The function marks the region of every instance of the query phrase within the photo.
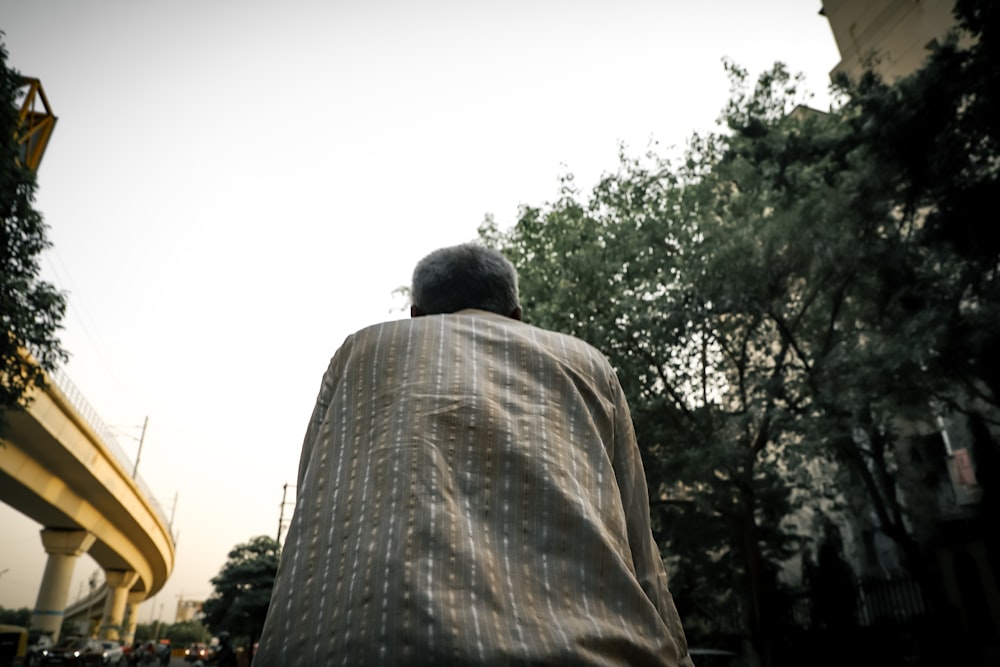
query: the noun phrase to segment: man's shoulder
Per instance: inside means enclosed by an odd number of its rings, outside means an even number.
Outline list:
[[[567,364],[581,368],[585,367],[600,374],[614,374],[612,366],[604,354],[596,347],[580,338],[570,334],[544,328],[528,323],[489,313],[480,313],[477,310],[476,315],[483,315],[475,320],[476,331],[489,335],[499,332],[503,339],[513,343],[518,342],[558,359]]]
[[[585,360],[592,368],[600,368],[602,372],[613,374],[613,367],[603,352],[588,342],[571,334],[542,328],[529,324],[531,335],[541,344],[554,351],[576,358]]]
[[[517,341],[546,350],[557,356],[586,360],[589,365],[611,371],[611,367],[605,355],[593,345],[573,335],[540,327],[491,312],[470,309],[451,314],[423,316],[418,318],[392,320],[370,325],[359,330],[349,336],[342,347],[348,348],[360,345],[364,347],[399,339],[402,335],[412,340],[427,336],[439,337],[460,336],[476,338],[498,337],[511,342]]]

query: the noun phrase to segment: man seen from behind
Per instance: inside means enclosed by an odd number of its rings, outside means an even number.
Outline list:
[[[648,494],[628,406],[614,371],[603,355],[580,339],[522,324],[515,268],[499,252],[469,243],[435,251],[419,262],[413,273],[411,319],[374,325],[350,335],[333,357],[323,380],[301,451],[295,511],[283,550],[269,610],[254,663],[258,667],[289,665],[691,665],[681,624],[668,588],[666,572],[650,530]]]

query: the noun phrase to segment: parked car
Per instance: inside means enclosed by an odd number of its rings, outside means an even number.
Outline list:
[[[102,641],[103,651],[103,663],[106,665],[117,665],[121,663],[124,657],[124,653],[122,645],[116,641]]]
[[[39,664],[43,666],[57,665],[63,667],[82,667],[90,665],[97,666],[103,665],[104,655],[104,648],[101,642],[95,639],[87,638],[68,638],[48,649],[42,650]]]

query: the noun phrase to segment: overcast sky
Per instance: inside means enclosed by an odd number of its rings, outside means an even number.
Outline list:
[[[283,485],[295,483],[301,441],[327,361],[346,336],[365,325],[404,316],[393,289],[408,283],[413,263],[437,247],[471,240],[487,212],[504,228],[514,223],[518,206],[555,199],[559,174],[572,171],[584,188],[615,167],[620,142],[638,154],[654,139],[663,147],[682,146],[692,131],[711,129],[729,94],[721,59],[728,57],[757,75],[778,60],[806,76],[816,106],[826,108],[828,73],[840,60],[819,0],[570,0],[312,2],[0,0],[0,18],[10,66],[40,79],[59,121],[39,172],[37,207],[44,215],[54,247],[42,259],[45,277],[69,294],[63,342],[72,356],[65,371],[134,458],[144,418],[150,418],[139,470],[179,532],[175,571],[163,591],[140,611],[140,619],[173,621],[177,598],[204,599],[230,548],[260,534],[276,536]],[[46,559],[36,524],[0,504],[0,606],[33,608]],[[70,602],[98,566],[85,555],[76,567]]]

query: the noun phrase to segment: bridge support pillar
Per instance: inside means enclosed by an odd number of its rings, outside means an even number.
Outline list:
[[[121,639],[123,644],[130,645],[135,642],[135,635],[139,617],[139,605],[145,600],[146,592],[128,592],[127,599],[123,622],[124,632]]]
[[[48,558],[35,606],[31,619],[31,627],[50,635],[54,642],[58,640],[65,612],[66,604],[76,559],[88,550],[95,540],[95,536],[86,531],[49,529],[41,530],[41,538]]]
[[[105,603],[101,627],[101,636],[108,640],[118,640],[122,634],[124,614],[129,590],[138,578],[138,573],[126,570],[105,570],[106,582],[109,592],[105,599]]]

